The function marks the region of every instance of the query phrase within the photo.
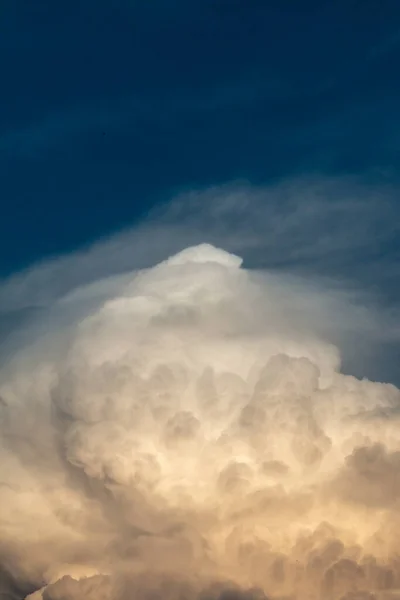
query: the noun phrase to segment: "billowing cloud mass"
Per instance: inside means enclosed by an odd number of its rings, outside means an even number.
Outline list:
[[[357,320],[357,312],[346,304],[346,296],[333,297],[306,281],[244,269],[238,256],[205,244],[187,249],[153,267],[81,289],[57,301],[47,316],[28,328],[23,343],[11,350],[0,371],[0,591],[6,599],[28,597],[32,600],[154,600],[239,600],[268,599],[329,600],[393,600],[400,597],[400,445],[399,428],[400,391],[393,385],[362,380],[341,373],[341,347],[347,325]]]

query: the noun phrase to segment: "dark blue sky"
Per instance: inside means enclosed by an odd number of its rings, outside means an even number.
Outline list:
[[[0,226],[0,275],[4,275],[46,256],[65,252],[133,223],[142,213],[177,190],[240,179],[259,184],[310,172],[325,174],[360,174],[390,180],[397,179],[400,153],[400,0],[67,0],[1,0],[0,5],[0,193],[2,208]]]

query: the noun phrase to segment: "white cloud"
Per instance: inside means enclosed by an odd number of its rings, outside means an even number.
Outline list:
[[[46,260],[10,277],[0,285],[0,310],[4,311],[50,303],[74,288],[101,278],[148,266],[187,246],[205,242],[220,245],[230,251],[240,253],[247,265],[291,270],[290,272],[310,272],[314,275],[350,279],[356,285],[367,282],[370,273],[373,284],[384,272],[397,273],[398,264],[387,256],[380,256],[381,247],[395,239],[399,232],[396,201],[398,191],[394,189],[362,185],[350,180],[330,180],[316,178],[295,180],[265,187],[258,187],[241,183],[185,193],[167,202],[136,225],[69,255]]]
[[[240,183],[184,193],[168,201],[135,226],[69,255],[46,260],[10,277],[0,284],[0,325],[4,332],[13,327],[12,322],[29,315],[33,309],[48,309],[57,301],[75,291],[90,304],[90,297],[107,293],[108,283],[104,278],[122,277],[133,269],[147,267],[188,246],[207,242],[243,256],[246,267],[266,268],[274,272],[311,277],[314,284],[331,291],[332,297],[342,294],[354,308],[354,317],[342,326],[334,325],[342,333],[347,326],[351,340],[344,352],[345,367],[360,375],[368,375],[371,362],[376,365],[376,355],[381,355],[381,370],[372,370],[373,377],[396,378],[382,344],[396,343],[399,338],[396,298],[396,283],[399,279],[399,263],[393,248],[393,261],[384,249],[393,244],[399,232],[396,203],[397,189],[369,186],[349,180],[314,179],[297,179],[263,188]],[[391,308],[377,309],[377,302],[391,302]],[[363,357],[354,347],[361,345],[364,351]]]
[[[340,346],[347,348],[349,328],[363,329],[365,321],[344,293],[296,276],[243,268],[238,257],[204,243],[163,261],[155,266],[81,288],[51,305],[50,313],[26,331],[25,343],[3,361],[0,370],[0,560],[4,573],[14,575],[16,589],[36,589],[31,600],[162,598],[256,599],[289,597],[340,600],[357,591],[359,599],[400,587],[397,553],[400,446],[397,434],[400,390],[391,385],[356,379],[340,372]],[[214,216],[225,212],[228,203],[242,203],[237,197],[214,209]],[[0,581],[10,597],[12,587],[0,573]]]

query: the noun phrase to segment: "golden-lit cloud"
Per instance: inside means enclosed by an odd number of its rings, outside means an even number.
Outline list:
[[[1,423],[0,436],[0,562],[5,576],[0,575],[6,598],[31,595],[31,600],[103,600],[154,599],[252,600],[265,598],[309,600],[390,600],[400,596],[400,568],[398,540],[400,535],[400,454],[399,421],[400,391],[392,385],[362,380],[340,373],[340,350],[332,344],[322,322],[333,317],[332,306],[341,306],[344,322],[348,318],[346,304],[307,282],[244,269],[238,257],[205,244],[190,248],[149,269],[133,272],[130,277],[104,282],[98,301],[85,302],[85,293],[61,300],[52,319],[33,330],[21,349],[11,354],[0,370]]]

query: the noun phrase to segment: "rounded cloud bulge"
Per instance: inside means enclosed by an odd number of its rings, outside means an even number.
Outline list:
[[[27,328],[22,344],[3,346],[0,385],[0,588],[4,597],[52,600],[156,598],[210,599],[386,600],[400,595],[399,533],[400,456],[399,425],[400,392],[394,385],[359,379],[341,372],[341,354],[346,341],[346,326],[358,316],[346,298],[304,279],[244,268],[240,257],[205,243],[185,249],[152,267],[96,282],[56,301],[49,312]]]

